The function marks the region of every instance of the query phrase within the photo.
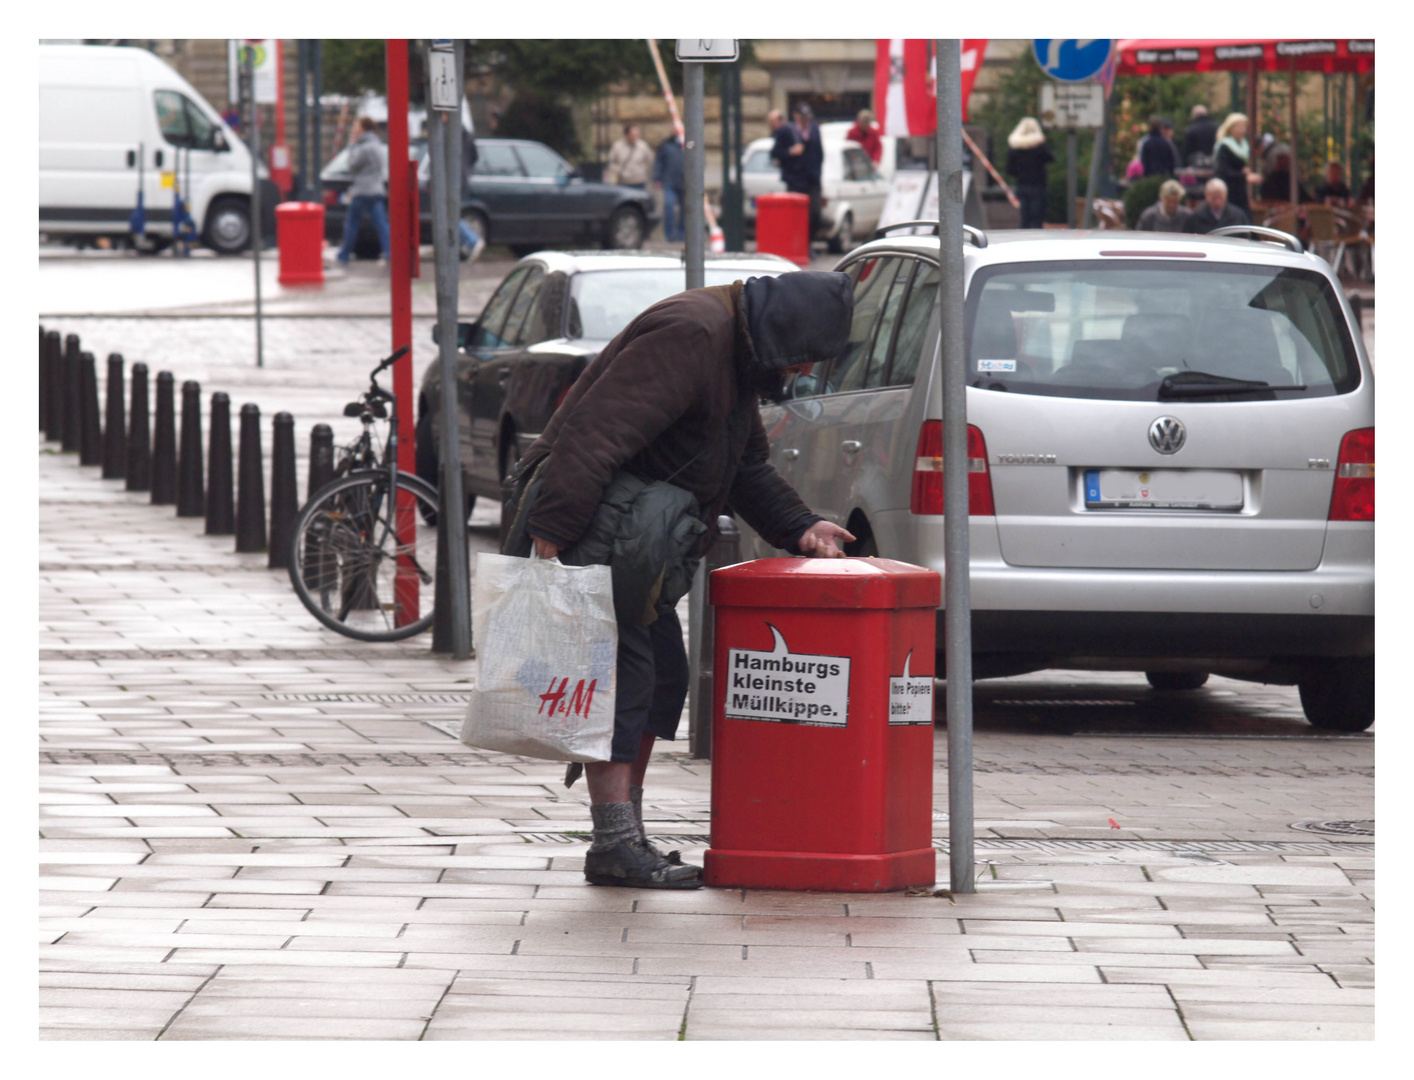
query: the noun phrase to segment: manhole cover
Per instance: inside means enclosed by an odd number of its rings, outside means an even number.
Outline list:
[[[1291,827],[1298,830],[1310,832],[1365,836],[1375,836],[1374,819],[1358,819],[1354,820],[1315,821],[1293,823]]]

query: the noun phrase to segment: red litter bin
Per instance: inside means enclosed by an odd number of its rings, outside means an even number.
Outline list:
[[[893,560],[772,558],[727,567],[710,574],[710,599],[715,611],[714,693],[710,848],[705,855],[704,878],[712,886],[808,890],[881,892],[934,883],[937,863],[932,843],[933,689],[936,613],[942,597],[939,573]]]
[[[778,255],[805,266],[810,261],[809,242],[809,195],[797,193],[768,193],[756,197],[756,237],[758,253]]]
[[[292,201],[278,204],[275,208],[279,257],[279,284],[284,285],[320,285],[324,283],[323,254],[325,207],[320,203]]]

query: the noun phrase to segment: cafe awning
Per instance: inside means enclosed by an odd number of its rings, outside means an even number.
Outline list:
[[[1287,72],[1293,70],[1310,72],[1366,74],[1373,71],[1375,46],[1374,39],[1248,39],[1227,40],[1131,39],[1118,41],[1117,75],[1147,75],[1190,72],[1237,71]]]

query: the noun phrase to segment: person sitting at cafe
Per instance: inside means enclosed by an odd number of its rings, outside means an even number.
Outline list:
[[[1222,180],[1215,177],[1208,181],[1204,189],[1204,203],[1193,211],[1183,224],[1182,231],[1186,233],[1207,234],[1219,228],[1250,224],[1251,220],[1246,211],[1228,202],[1228,187]]]
[[[1274,166],[1262,181],[1259,191],[1261,199],[1266,202],[1288,202],[1291,197],[1291,157],[1285,153],[1276,157]],[[1303,203],[1312,201],[1308,190],[1302,185],[1298,184],[1297,201]]]
[[[1182,150],[1182,162],[1187,165],[1210,164],[1216,142],[1217,124],[1209,117],[1207,107],[1199,103],[1192,107],[1190,123],[1185,131]]]
[[[1163,130],[1163,119],[1154,116],[1150,122],[1149,132],[1141,145],[1139,154],[1145,177],[1160,175],[1172,175],[1178,166],[1178,156],[1170,139],[1165,137]]]
[[[1142,212],[1138,220],[1137,229],[1143,231],[1182,232],[1191,212],[1181,205],[1185,189],[1175,180],[1169,179],[1160,186],[1159,201]]]
[[[1315,194],[1318,201],[1337,206],[1343,206],[1349,203],[1351,196],[1350,190],[1346,182],[1343,167],[1340,162],[1330,162],[1327,167],[1325,183],[1317,186]]]

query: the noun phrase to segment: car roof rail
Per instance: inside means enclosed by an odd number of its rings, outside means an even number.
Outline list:
[[[893,230],[905,228],[930,227],[934,234],[938,232],[939,222],[934,220],[915,220],[899,222],[886,226],[876,228],[872,239],[880,239]],[[984,231],[969,225],[963,225],[964,241],[971,243],[979,249],[988,247],[988,240]]]
[[[1254,225],[1239,225],[1219,228],[1207,235],[1217,236],[1249,236],[1261,242],[1278,243],[1298,254],[1304,253],[1304,248],[1299,238],[1280,230]]]

